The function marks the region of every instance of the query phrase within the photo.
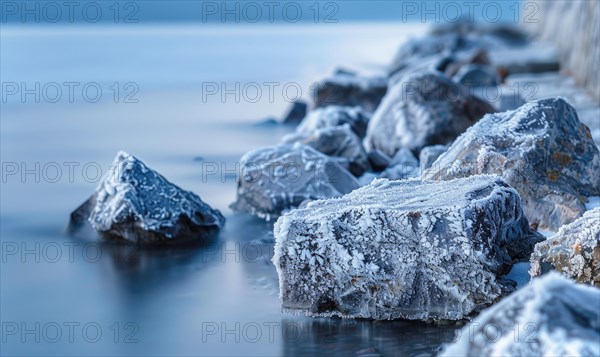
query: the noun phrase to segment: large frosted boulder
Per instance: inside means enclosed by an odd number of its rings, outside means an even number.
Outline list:
[[[315,106],[318,108],[332,105],[345,106],[359,106],[370,113],[374,112],[387,90],[387,78],[383,77],[370,77],[360,76],[353,73],[340,71],[334,75],[320,82],[315,89]]]
[[[276,218],[284,211],[298,207],[303,201],[321,199],[340,196],[351,191],[359,186],[355,178],[333,158],[329,157],[302,143],[296,143],[269,147],[252,151],[244,155],[240,162],[241,174],[238,179],[237,196],[236,202],[231,206],[235,211],[249,213],[264,219],[269,220]]]
[[[91,197],[71,214],[69,231],[74,232],[89,222],[94,229],[105,239],[128,241],[141,244],[157,244],[190,241],[210,241],[226,222],[221,213],[204,203],[196,194],[182,189],[166,180],[163,176],[148,167],[137,158],[124,152],[119,152],[111,168]]]
[[[580,122],[574,108],[561,98],[551,98],[528,103],[516,110],[488,115],[458,138],[447,151],[438,158],[431,168],[422,173],[422,178],[432,180],[444,180],[478,174],[499,174],[519,192],[524,202],[525,212],[530,222],[542,228],[555,230],[581,216],[585,210],[585,197],[600,195],[600,154],[592,139],[589,129]]]
[[[311,315],[382,319],[462,319],[491,304],[512,289],[513,285],[502,278],[516,260],[527,260],[539,236],[531,230],[521,210],[521,202],[517,192],[496,176],[477,176],[448,182],[424,182],[413,179],[397,181],[379,179],[340,198],[311,202],[306,207],[289,212],[278,219],[273,230],[276,242],[273,260],[279,274],[280,292],[284,311]]]
[[[428,71],[417,73],[407,77],[393,86],[385,97],[369,123],[365,140],[365,147],[367,151],[380,150],[392,158],[400,148],[406,148],[416,153],[426,146],[440,144],[448,144],[487,113],[495,112],[493,107],[488,103],[469,94],[467,88],[454,82],[438,72]]]
[[[569,224],[562,227],[555,236],[537,244],[531,257],[531,267],[530,274],[535,277],[553,269],[573,279],[596,286],[600,286],[600,207],[586,212],[582,217]]]
[[[309,146],[326,155],[340,159],[338,162],[356,176],[360,176],[370,168],[368,157],[362,145],[361,141],[351,129],[348,123],[338,126],[321,128],[316,130],[310,134],[291,134],[284,137],[282,141],[287,144],[292,144],[296,142],[300,142]]]
[[[551,273],[542,277],[533,279],[531,283],[484,311],[474,320],[457,333],[455,338],[456,342],[448,346],[441,352],[440,357],[473,356],[600,356],[600,289],[575,282],[557,273]]]
[[[324,108],[319,108],[312,111],[308,114],[297,128],[295,133],[311,135],[316,129],[328,128],[348,124],[356,135],[362,139],[366,134],[368,123],[371,116],[360,107],[348,107],[332,105]]]

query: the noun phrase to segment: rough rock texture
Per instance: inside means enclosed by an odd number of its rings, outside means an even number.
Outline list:
[[[531,230],[521,210],[519,194],[496,176],[478,176],[448,182],[424,182],[413,179],[397,181],[379,179],[340,198],[311,202],[305,208],[292,211],[279,218],[274,227],[276,242],[273,260],[279,275],[280,294],[284,311],[304,313],[314,316],[331,316],[382,319],[461,319],[499,299],[513,286],[499,276],[509,270],[515,259],[528,259],[534,244],[541,239]]]
[[[420,172],[419,162],[409,149],[400,149],[395,155],[392,159],[389,165],[382,173],[379,177],[386,178],[395,180],[399,179],[403,179],[419,177]]]
[[[531,266],[530,275],[535,276],[541,275],[549,270],[554,269],[575,280],[600,287],[600,206],[585,213],[582,217],[567,225],[563,226],[555,236],[537,244],[531,257]]]
[[[315,90],[315,107],[325,107],[330,105],[349,106],[359,106],[368,112],[374,112],[387,90],[387,78],[383,77],[367,77],[359,76],[353,73],[339,71],[334,76],[327,78],[318,84]]]
[[[530,222],[546,229],[556,230],[561,226],[571,222],[584,213],[586,197],[600,195],[600,154],[591,137],[589,129],[579,121],[576,111],[561,97],[536,101],[526,104],[517,110],[488,115],[458,138],[446,152],[437,159],[432,168],[422,172],[422,178],[432,180],[444,180],[476,174],[499,174],[519,192],[524,202],[525,213]]]
[[[450,80],[440,73],[427,71],[414,74],[406,78],[392,87],[373,116],[368,127],[365,143],[366,151],[379,150],[392,157],[399,148],[407,148],[417,153],[425,146],[450,143],[459,135],[478,120],[486,113],[494,112],[494,108],[488,103],[469,94],[467,88]]]
[[[283,124],[290,125],[298,125],[303,119],[306,115],[308,109],[308,105],[302,101],[294,102],[286,115],[283,120]]]
[[[283,142],[287,144],[292,144],[296,142],[300,142],[307,145],[328,156],[340,158],[339,163],[349,170],[354,176],[360,176],[370,168],[367,154],[364,149],[361,141],[351,129],[348,123],[340,126],[322,128],[315,131],[311,135],[303,134],[291,134],[284,137]]]
[[[225,220],[219,211],[211,208],[194,193],[182,189],[168,181],[137,158],[124,152],[119,152],[111,169],[104,178],[94,194],[72,214],[69,230],[73,232],[80,228],[86,221],[106,239],[125,240],[142,244],[156,244],[186,241],[209,241],[224,226]]]
[[[445,152],[446,152],[450,145],[433,145],[431,146],[427,146],[422,149],[419,156],[420,168],[422,170],[424,170],[432,166],[432,165],[437,159],[440,156]]]
[[[556,273],[551,273],[540,278],[536,278],[529,284],[483,312],[456,335],[456,342],[446,347],[439,356],[443,357],[472,356],[600,356],[600,289],[575,282]]]
[[[299,134],[311,134],[318,129],[339,126],[345,124],[349,124],[353,132],[361,139],[365,137],[370,118],[370,114],[366,113],[361,107],[351,107],[335,106],[333,105],[328,107],[312,110],[297,128],[296,131]]]
[[[250,152],[243,156],[240,162],[241,168],[241,174],[238,180],[237,201],[230,207],[238,212],[246,212],[268,220],[276,218],[285,210],[296,208],[305,200],[313,200],[340,196],[349,192],[358,187],[358,183],[354,177],[334,159],[327,156],[304,144],[297,143],[292,145],[282,145],[255,150]]]

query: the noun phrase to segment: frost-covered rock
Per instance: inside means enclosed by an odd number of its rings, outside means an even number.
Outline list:
[[[376,171],[382,171],[386,168],[387,168],[390,163],[392,159],[388,156],[382,152],[378,150],[373,150],[369,152],[368,153],[368,157],[372,168]]]
[[[495,69],[491,66],[484,65],[478,64],[470,64],[460,68],[460,69],[457,73],[453,78],[453,80],[461,84],[474,87],[479,86],[494,86],[499,84],[499,79]]]
[[[440,56],[449,55],[462,51],[471,50],[477,46],[477,42],[455,33],[447,33],[438,35],[410,39],[404,42],[396,54],[389,68],[389,72],[392,74],[412,68],[418,67],[422,63]]]
[[[399,179],[414,178],[419,176],[420,172],[419,162],[409,149],[400,149],[394,156],[391,161],[389,165],[382,173],[379,177],[386,178],[395,180]]]
[[[354,176],[360,176],[370,168],[367,154],[364,149],[361,141],[351,129],[348,123],[343,125],[332,127],[326,127],[316,130],[310,134],[291,134],[284,137],[283,142],[287,144],[291,144],[299,142],[312,147],[325,155],[342,159],[338,162],[349,170]]]
[[[315,89],[315,107],[324,107],[332,105],[345,106],[359,106],[368,112],[374,112],[387,90],[387,78],[383,77],[366,77],[343,71],[339,71],[336,74],[320,82]]]
[[[441,352],[440,357],[473,356],[600,356],[600,289],[575,282],[556,273],[551,273],[542,277],[533,279],[531,283],[484,311],[474,320],[457,333],[455,338],[456,342],[448,346]]]
[[[518,193],[496,176],[478,176],[447,182],[424,182],[414,179],[395,181],[379,179],[340,198],[311,202],[305,208],[292,211],[279,218],[274,227],[276,242],[273,260],[278,272],[283,309],[288,312],[302,312],[314,316],[338,315],[344,317],[383,319],[462,319],[496,301],[513,287],[500,276],[508,271],[516,259],[527,259],[539,237],[530,228],[521,210],[521,203]]]
[[[600,286],[600,207],[585,212],[582,217],[569,224],[562,227],[555,236],[537,244],[531,257],[531,266],[530,275],[535,276],[541,275],[552,268],[573,279],[596,286]]]
[[[340,196],[351,191],[359,186],[355,178],[333,158],[327,156],[306,145],[298,143],[258,149],[245,154],[240,161],[241,173],[238,182],[236,202],[232,204],[231,208],[238,212],[246,212],[268,220],[276,218],[284,211],[298,207],[304,200],[314,200]]]
[[[290,125],[298,125],[303,119],[305,117],[308,110],[308,106],[305,102],[301,101],[296,101],[292,103],[292,104],[287,114],[283,119],[283,124]]]
[[[589,129],[579,121],[576,110],[561,98],[551,98],[528,103],[516,110],[486,116],[457,139],[447,151],[438,158],[431,168],[422,172],[422,178],[430,180],[443,180],[479,174],[499,174],[519,192],[524,202],[525,212],[530,222],[546,229],[556,230],[561,226],[571,222],[582,215],[585,210],[585,197],[600,195],[600,154],[591,137]]]
[[[163,176],[148,167],[137,158],[124,152],[119,152],[111,168],[91,197],[71,214],[69,231],[74,232],[87,222],[105,239],[124,240],[142,244],[156,244],[186,241],[208,241],[224,226],[225,220],[221,213],[204,203],[196,194],[182,189],[166,180]]]
[[[376,149],[380,150],[389,156],[393,156],[399,148],[407,148],[417,153],[425,146],[450,143],[485,114],[494,111],[493,107],[488,103],[469,94],[467,88],[449,79],[440,73],[427,71],[414,74],[407,77],[393,86],[385,97],[369,123],[365,140],[365,148],[369,151]]]
[[[350,107],[336,106],[332,105],[324,108],[319,108],[314,110],[309,113],[297,128],[296,131],[299,134],[311,134],[318,129],[339,126],[345,124],[349,124],[353,132],[361,139],[365,137],[370,118],[370,114],[369,114],[359,107]]]
[[[422,149],[419,156],[420,168],[422,170],[424,170],[432,166],[432,165],[437,159],[442,154],[449,148],[449,145],[433,145],[431,146],[427,146]]]

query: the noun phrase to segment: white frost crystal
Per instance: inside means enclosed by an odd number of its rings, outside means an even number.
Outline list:
[[[543,274],[546,270],[554,269],[575,280],[600,287],[600,207],[586,212],[582,217],[571,223],[562,227],[555,236],[537,244],[531,258],[531,266],[530,275],[535,276]]]
[[[474,320],[457,333],[456,342],[446,347],[439,356],[444,357],[469,356],[600,356],[600,289],[575,282],[557,273],[553,272],[542,277],[533,279],[531,283],[483,312]]]
[[[413,179],[398,181],[379,179],[340,198],[311,202],[306,207],[289,212],[277,220],[274,230],[276,243],[273,261],[279,274],[280,292],[284,310],[288,312],[303,312],[310,315],[386,319],[461,319],[496,301],[513,287],[499,276],[509,271],[514,259],[527,259],[538,237],[530,228],[521,210],[519,194],[496,176],[476,176],[447,182],[425,182]]]

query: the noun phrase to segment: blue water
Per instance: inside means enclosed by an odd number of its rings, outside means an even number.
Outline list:
[[[2,328],[2,356],[156,356],[357,355],[377,351],[384,355],[432,355],[441,343],[451,340],[454,327],[439,327],[418,323],[306,318],[281,314],[276,273],[270,261],[273,245],[270,225],[245,216],[234,216],[227,206],[235,199],[235,164],[247,150],[276,143],[289,129],[278,127],[256,127],[255,123],[269,117],[280,117],[290,104],[284,94],[264,95],[254,102],[245,97],[206,95],[207,83],[225,84],[225,89],[257,82],[264,91],[266,82],[297,84],[308,98],[310,85],[340,66],[372,73],[381,70],[404,39],[424,32],[423,26],[385,24],[337,25],[324,26],[179,26],[95,27],[63,26],[28,28],[4,26],[0,32],[0,71],[3,86],[0,127],[2,170],[0,229],[2,252],[0,270],[0,304]],[[206,202],[223,211],[229,221],[218,242],[209,247],[160,250],[143,250],[98,242],[87,236],[71,237],[64,234],[70,213],[90,195],[119,149],[131,152],[178,185],[198,193]],[[93,103],[79,89],[92,86],[102,89],[102,97]],[[77,84],[71,100],[65,82]],[[61,97],[52,92],[58,86],[63,91]],[[216,165],[218,171],[205,172]]]

